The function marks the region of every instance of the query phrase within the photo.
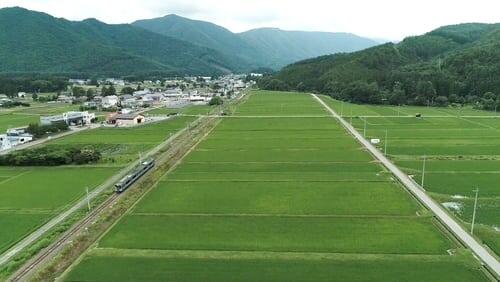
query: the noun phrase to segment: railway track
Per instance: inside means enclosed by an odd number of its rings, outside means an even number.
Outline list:
[[[89,214],[57,240],[47,247],[40,252],[30,262],[26,264],[15,273],[9,280],[13,282],[21,281],[25,281],[28,276],[33,269],[40,265],[44,263],[47,258],[51,258],[53,254],[57,253],[59,249],[67,244],[74,236],[78,234],[92,222],[98,218],[102,212],[113,204],[119,198],[121,194],[113,194],[104,202],[96,208],[89,213]]]

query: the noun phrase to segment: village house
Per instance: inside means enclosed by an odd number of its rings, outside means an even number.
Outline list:
[[[118,96],[114,95],[110,95],[112,96],[108,96],[102,97],[101,104],[103,108],[112,108],[117,106],[119,101],[119,100]]]
[[[119,126],[131,126],[144,123],[145,122],[145,118],[143,115],[134,113],[113,113],[108,115],[107,120],[108,124],[115,124]]]

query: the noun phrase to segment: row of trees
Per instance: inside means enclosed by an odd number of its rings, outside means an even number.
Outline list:
[[[446,107],[450,105],[473,105],[476,109],[491,110],[500,110],[500,94],[489,91],[479,96],[470,94],[463,96],[452,94],[448,96],[440,95],[431,81],[418,81],[414,90],[408,93],[404,84],[398,81],[394,82],[392,89],[387,90],[380,87],[377,82],[366,83],[366,81],[358,80],[353,82],[345,84],[333,82],[328,83],[322,91],[314,91],[316,92],[325,93],[336,99],[361,104],[378,104],[401,105],[433,106],[442,107]],[[297,91],[304,92],[308,91],[301,82],[297,87],[291,87],[283,81],[276,79],[262,80],[259,84],[261,88],[276,91],[288,91],[292,90]]]
[[[25,107],[30,107],[30,104],[28,103],[16,101],[7,101],[9,102],[4,102],[1,104],[0,105],[1,108],[11,108],[20,106]]]
[[[79,147],[46,146],[41,148],[21,150],[13,152],[9,154],[0,156],[0,166],[49,166],[72,165],[78,165],[95,163],[99,161],[102,156],[100,152],[91,146]]]
[[[48,76],[46,77],[22,77],[18,78],[6,77],[0,77],[0,93],[5,94],[10,97],[16,97],[18,92],[36,93],[39,92],[57,92],[67,90],[68,82],[67,78],[59,77],[52,77]]]
[[[69,128],[67,124],[63,122],[57,122],[59,123],[54,123],[50,125],[41,125],[37,123],[33,123],[29,124],[26,130],[26,132],[32,134],[35,138],[39,138],[49,134],[57,133],[65,131],[67,131]]]

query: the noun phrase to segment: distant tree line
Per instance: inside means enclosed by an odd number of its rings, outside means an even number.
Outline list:
[[[35,93],[46,92],[58,92],[66,90],[68,85],[68,79],[64,77],[41,76],[27,77],[14,77],[0,76],[0,94],[5,94],[9,97],[16,97],[19,92]]]
[[[6,101],[8,102],[4,102],[1,104],[0,105],[1,108],[11,108],[20,106],[25,107],[30,107],[30,104],[28,103],[17,101]]]
[[[49,166],[72,165],[78,165],[95,163],[99,161],[102,157],[100,152],[91,146],[75,147],[49,146],[38,148],[21,150],[0,156],[0,166]]]

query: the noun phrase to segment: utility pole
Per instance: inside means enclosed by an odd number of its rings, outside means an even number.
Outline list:
[[[366,131],[367,123],[365,118],[364,121],[364,125],[363,136],[366,137]]]
[[[478,198],[479,188],[476,188],[476,189],[472,191],[475,192],[475,197],[473,213],[472,221],[471,226],[471,235],[473,235],[474,229],[475,219],[476,215],[477,205]]]
[[[88,187],[86,187],[87,201],[88,211],[90,212],[91,209],[90,204],[89,192]]]
[[[386,129],[385,133],[384,148],[384,155],[388,156],[387,155],[387,151],[388,137],[388,130]]]
[[[426,155],[423,156],[423,161],[422,174],[421,187],[424,188],[425,175],[426,163]]]

